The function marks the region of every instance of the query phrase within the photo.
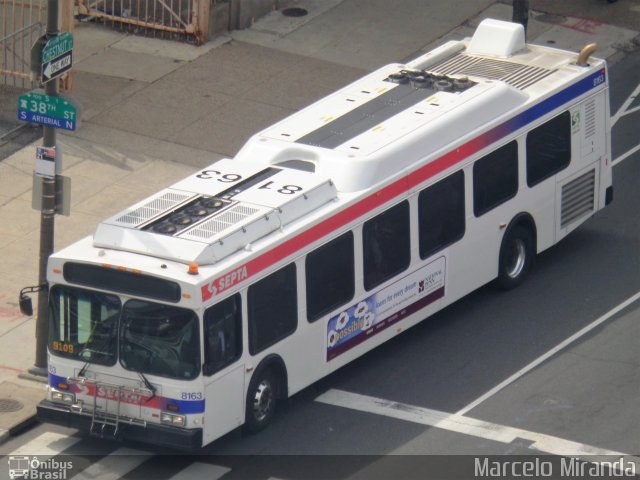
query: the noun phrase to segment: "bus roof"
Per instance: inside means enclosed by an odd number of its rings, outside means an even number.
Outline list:
[[[576,66],[576,53],[525,44],[522,25],[486,19],[478,28],[473,38],[450,42],[406,64],[387,65],[253,136],[233,160],[223,159],[204,170],[138,203],[101,223],[94,234],[94,246],[145,254],[185,263],[213,264],[341,197],[371,193],[383,184],[433,160],[506,120],[602,67],[603,61],[593,60],[592,66]]]
[[[234,158],[241,162],[262,162],[273,165],[304,161],[309,169],[332,178],[339,191],[350,192],[368,189],[416,162],[422,162],[442,149],[464,140],[465,134],[473,135],[530,104],[557,91],[588,72],[602,67],[603,61],[594,60],[593,66],[576,66],[577,54],[551,48],[525,44],[523,26],[489,19],[482,22],[471,39],[452,41],[405,64],[391,64],[381,68],[253,136]]]

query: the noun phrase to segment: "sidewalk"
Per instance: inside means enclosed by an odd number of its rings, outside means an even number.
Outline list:
[[[483,18],[511,19],[511,5],[491,0],[450,0],[445,10],[440,2],[421,0],[388,1],[370,0],[365,10],[357,0],[307,0],[299,3],[311,12],[305,17],[290,19],[275,11],[249,29],[236,32],[198,47],[116,33],[91,24],[78,24],[75,33],[74,68],[74,95],[83,106],[82,122],[76,132],[58,132],[58,143],[64,151],[64,175],[72,178],[71,217],[56,216],[55,246],[57,250],[92,232],[99,221],[200,168],[226,156],[232,157],[250,135],[383,64],[412,58],[445,40],[470,36]],[[22,317],[17,306],[20,287],[37,284],[39,233],[39,213],[31,209],[31,188],[36,149],[32,144],[0,162],[0,219],[4,230],[0,236],[0,355],[0,441],[35,414],[35,405],[45,394],[45,384],[25,379],[23,373],[33,366],[35,355],[35,319]],[[628,27],[640,24],[640,0],[628,0],[609,5],[605,0],[593,0],[587,12],[599,22],[570,16],[570,12],[581,12],[584,1],[574,0],[563,2],[564,11],[531,12],[528,41],[575,50],[595,41],[599,46],[596,56],[619,62],[626,49],[637,47],[638,32]],[[539,1],[540,6],[559,3]]]

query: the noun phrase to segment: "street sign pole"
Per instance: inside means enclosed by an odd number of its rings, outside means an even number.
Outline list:
[[[40,243],[38,284],[43,287],[39,292],[36,325],[36,342],[35,363],[30,373],[40,376],[47,376],[48,308],[49,291],[46,278],[48,259],[53,252],[54,244],[54,228],[56,187],[55,175],[43,177],[42,196],[42,206],[40,228]],[[59,35],[58,17],[59,11],[58,0],[48,0],[48,5],[46,34],[48,38]],[[43,147],[56,147],[56,127],[44,125],[43,130]],[[58,79],[54,78],[45,84],[45,94],[54,97],[58,96]]]

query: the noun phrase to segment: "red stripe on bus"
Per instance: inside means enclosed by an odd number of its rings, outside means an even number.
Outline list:
[[[606,70],[602,69],[583,79],[491,129],[475,138],[471,139],[428,164],[423,166],[340,212],[279,245],[258,257],[202,286],[201,291],[203,301],[231,288],[288,256],[371,211],[377,207],[405,193],[411,189],[442,172],[545,114],[590,90],[606,83],[604,76]]]
[[[328,218],[255,258],[235,270],[239,271],[246,268],[246,275],[238,275],[234,277],[234,281],[222,283],[219,281],[228,277],[228,272],[205,285],[201,287],[202,300],[205,301],[271,266],[332,232],[365,215],[376,208],[405,193],[414,187],[453,166],[464,158],[477,151],[488,143],[482,140],[485,135],[472,140],[413,172]]]

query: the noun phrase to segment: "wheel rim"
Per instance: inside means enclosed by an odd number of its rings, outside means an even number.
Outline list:
[[[523,272],[526,261],[526,248],[524,240],[519,238],[514,241],[507,256],[506,267],[506,273],[511,278],[516,278]]]
[[[259,422],[264,421],[270,414],[273,404],[273,391],[269,380],[263,379],[256,390],[253,401],[253,411],[255,419]]]

